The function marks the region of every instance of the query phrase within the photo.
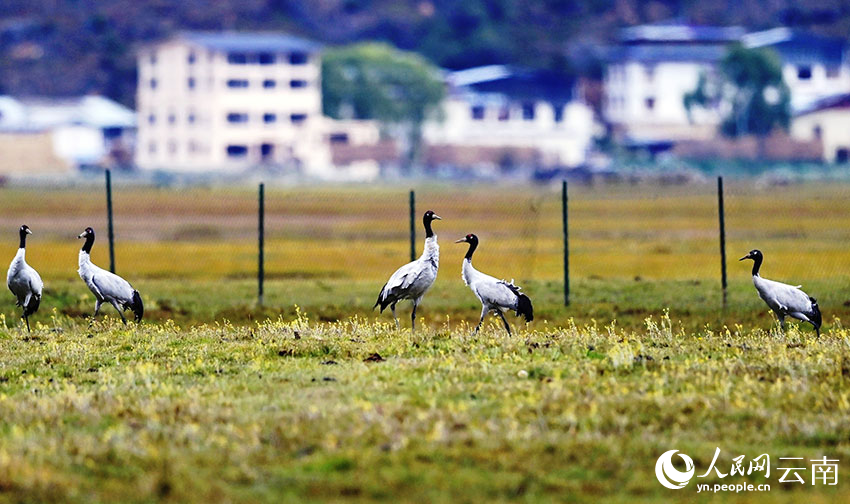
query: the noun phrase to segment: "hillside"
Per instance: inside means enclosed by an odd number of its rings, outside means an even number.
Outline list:
[[[165,0],[59,0],[51,1],[7,0],[0,4],[0,93],[20,95],[65,95],[99,92],[132,107],[135,89],[135,50],[138,45],[183,29],[206,29],[285,30],[333,45],[368,39],[386,40],[401,48],[421,52],[442,67],[457,68],[490,63],[520,63],[572,74],[599,75],[599,68],[587,48],[610,39],[618,27],[679,17],[698,23],[742,24],[756,29],[784,24],[797,26],[832,35],[846,36],[850,27],[850,6],[838,0],[823,0],[815,7],[800,7],[790,0],[778,0],[768,3],[751,0],[727,2],[608,0],[575,1],[557,0],[518,2],[507,0],[226,0],[169,2]]]

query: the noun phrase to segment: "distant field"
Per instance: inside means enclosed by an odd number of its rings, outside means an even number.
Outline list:
[[[730,290],[728,310],[721,310],[715,185],[679,187],[618,186],[570,187],[572,305],[563,307],[559,189],[426,187],[417,190],[418,214],[432,208],[445,219],[435,224],[442,248],[440,276],[421,306],[422,330],[411,335],[407,303],[399,309],[402,331],[371,309],[380,286],[408,258],[406,189],[304,188],[268,191],[266,304],[256,307],[256,204],[254,191],[213,189],[167,190],[118,188],[115,195],[118,270],[142,292],[147,310],[143,325],[122,327],[109,306],[93,328],[86,325],[94,300],[76,275],[77,234],[89,224],[98,231],[93,260],[108,267],[104,194],[94,191],[0,189],[0,227],[8,261],[15,254],[19,224],[32,227],[27,258],[46,280],[45,298],[30,335],[23,331],[10,292],[0,306],[0,502],[600,502],[850,502],[847,465],[850,455],[850,335],[841,322],[850,318],[850,185],[761,186],[733,183],[726,194]],[[465,247],[451,242],[471,231],[482,238],[474,263],[480,270],[518,282],[534,301],[536,320],[527,326],[508,316],[518,334],[509,339],[492,319],[476,337],[469,334],[481,308],[459,277]],[[736,260],[756,246],[765,252],[764,276],[801,284],[820,301],[826,329],[819,340],[809,326],[795,325],[783,336],[751,286],[749,264]],[[717,447],[721,448],[720,468],[727,473],[735,456],[771,455],[772,475],[698,479],[682,490],[666,490],[655,479],[654,466],[659,454],[675,448],[693,457],[699,475],[706,470]],[[778,457],[824,457],[840,459],[838,486],[778,484]],[[696,483],[771,483],[769,493],[696,494]]]
[[[613,319],[626,326],[641,326],[647,314],[661,314],[665,308],[689,327],[743,323],[767,327],[770,320],[749,282],[749,265],[736,260],[756,246],[765,252],[764,276],[803,284],[820,302],[826,322],[850,315],[850,273],[850,185],[817,184],[762,188],[752,182],[727,183],[727,243],[731,309],[723,314],[720,309],[720,273],[715,184],[686,186],[571,186],[570,200],[572,308],[562,307],[562,248],[559,188],[476,187],[465,189],[429,186],[417,190],[418,215],[430,207],[445,219],[435,224],[442,248],[440,277],[419,312],[427,324],[441,324],[449,314],[454,322],[476,318],[479,308],[459,278],[464,246],[451,243],[471,231],[482,239],[474,261],[480,270],[519,282],[534,300],[539,319],[562,325],[571,318],[581,323],[607,323]],[[267,190],[266,309],[256,311],[256,193],[247,189],[205,189],[171,190],[119,188],[115,191],[117,269],[142,291],[151,320],[175,319],[184,324],[227,319],[237,323],[280,314],[291,320],[295,304],[318,319],[333,320],[355,314],[371,317],[376,293],[389,275],[409,258],[407,192],[404,188],[307,188]],[[104,193],[98,188],[71,190],[1,190],[0,229],[5,229],[9,261],[17,245],[16,227],[26,222],[34,231],[28,251],[28,261],[40,271],[46,283],[45,307],[75,316],[92,310],[91,296],[76,276],[77,234],[89,224],[99,231],[92,258],[104,267],[108,266]],[[417,217],[417,255],[422,245],[422,229]],[[11,319],[14,307],[9,302],[0,308]]]

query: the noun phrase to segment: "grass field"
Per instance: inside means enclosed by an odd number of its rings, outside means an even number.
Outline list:
[[[28,260],[46,280],[45,298],[32,335],[22,332],[10,293],[0,309],[0,502],[65,501],[73,502],[402,500],[414,502],[549,501],[698,501],[839,502],[850,498],[844,478],[850,453],[850,339],[841,322],[850,313],[849,186],[810,185],[770,188],[739,182],[726,192],[731,307],[721,310],[715,197],[712,184],[683,187],[610,186],[570,188],[572,306],[563,308],[559,193],[545,189],[428,187],[416,192],[420,210],[433,209],[445,219],[435,224],[442,246],[440,277],[419,311],[423,330],[410,334],[407,305],[400,312],[403,330],[370,309],[383,282],[408,257],[406,191],[398,189],[289,189],[268,191],[267,290],[265,307],[255,306],[256,220],[252,191],[119,189],[115,195],[118,270],[142,292],[149,315],[142,326],[121,327],[112,313],[89,329],[84,316],[93,310],[93,299],[76,275],[77,235],[88,224],[99,232],[93,255],[96,263],[108,265],[103,195],[95,190],[2,190],[0,229],[7,229],[8,259],[15,253],[18,226],[26,222],[35,232],[28,243]],[[682,490],[665,490],[654,477],[657,456],[674,447],[693,457],[698,475],[706,471],[717,446],[722,450],[718,466],[727,473],[735,456],[769,453],[774,470],[780,457],[839,458],[839,485],[790,487],[772,469],[769,493],[696,494],[697,479]],[[534,301],[536,319],[527,327],[508,317],[520,334],[509,339],[492,320],[477,337],[469,334],[481,307],[459,279],[464,246],[450,243],[470,231],[482,237],[475,266],[497,276],[516,279]],[[820,301],[826,329],[819,340],[806,325],[781,335],[750,284],[749,265],[735,260],[756,246],[765,252],[764,276],[801,284]],[[764,477],[703,478],[710,483],[763,483]]]

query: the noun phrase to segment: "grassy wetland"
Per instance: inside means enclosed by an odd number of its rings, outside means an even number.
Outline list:
[[[562,307],[560,196],[558,190],[430,187],[417,191],[418,215],[430,207],[445,219],[433,225],[442,244],[440,276],[420,307],[421,332],[410,334],[408,302],[399,307],[402,330],[370,309],[384,280],[408,258],[406,191],[399,189],[267,189],[266,306],[256,307],[256,200],[251,190],[194,189],[183,191],[119,188],[115,193],[116,269],[143,294],[147,312],[143,325],[123,327],[110,310],[90,328],[84,317],[93,310],[93,298],[76,275],[77,235],[87,225],[97,230],[93,262],[108,267],[104,197],[100,191],[2,189],[1,227],[7,230],[7,259],[14,255],[20,223],[32,227],[26,258],[45,280],[45,296],[31,335],[22,330],[11,294],[0,308],[0,502],[414,501],[419,502],[697,501],[834,502],[850,498],[844,478],[850,454],[850,335],[842,324],[850,311],[850,203],[847,186],[809,185],[765,187],[743,182],[726,187],[729,308],[722,310],[716,200],[713,184],[686,186],[572,186],[570,197],[572,306]],[[477,336],[470,333],[481,307],[459,278],[464,246],[451,243],[471,231],[481,238],[475,267],[494,276],[515,279],[535,302],[535,321],[527,326],[508,316],[518,334],[510,339],[491,318]],[[749,281],[750,264],[736,261],[754,247],[765,252],[764,277],[800,285],[818,299],[825,319],[821,339],[809,327],[792,323],[788,334],[781,334]],[[696,478],[683,490],[667,490],[656,481],[654,467],[659,454],[675,448],[693,457],[698,475],[707,470],[717,446],[722,449],[717,466],[727,474],[735,456],[771,454],[771,475]],[[778,484],[779,457],[822,458],[840,459],[838,486]],[[766,483],[771,492],[696,493],[696,483]],[[417,248],[422,246],[421,224],[417,218]]]

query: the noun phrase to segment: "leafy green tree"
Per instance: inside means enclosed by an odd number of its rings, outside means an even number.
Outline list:
[[[689,113],[695,105],[709,108],[718,106],[728,111],[721,125],[721,131],[726,135],[735,137],[750,134],[765,136],[778,127],[787,130],[790,122],[790,92],[782,78],[781,62],[779,56],[772,50],[763,48],[751,49],[737,43],[729,49],[720,64],[719,78],[711,79],[706,75],[701,76],[696,89],[684,96],[684,104]]]
[[[325,115],[335,118],[374,119],[386,126],[400,126],[406,131],[409,149],[408,162],[414,162],[419,152],[422,141],[422,127],[426,119],[435,115],[445,94],[445,89],[437,68],[419,55],[398,50],[386,44],[374,43],[365,43],[327,50],[323,55],[322,76],[323,108]]]

